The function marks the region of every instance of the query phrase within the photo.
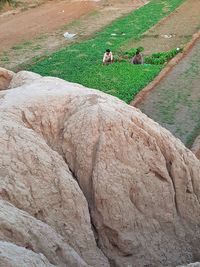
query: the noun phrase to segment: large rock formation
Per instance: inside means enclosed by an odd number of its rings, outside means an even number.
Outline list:
[[[56,265],[63,266],[74,266],[78,267],[82,266],[84,267],[88,266],[72,248],[65,242],[62,237],[58,234],[50,227],[46,224],[36,219],[25,212],[18,209],[7,202],[0,200],[0,239],[9,242],[13,242],[19,246],[32,250],[38,253],[41,253],[48,258],[50,262]]]
[[[0,241],[0,266],[5,267],[37,267],[35,266],[44,267],[57,267],[54,265],[50,264],[48,260],[41,254],[38,254],[26,249],[22,247],[17,246],[11,243],[4,242]]]
[[[27,247],[37,253],[41,253],[52,264],[60,267],[69,256],[66,266],[90,266],[150,267],[175,266],[195,261],[200,259],[199,247],[200,243],[200,163],[193,153],[167,131],[136,109],[111,96],[54,78],[36,78],[32,83],[28,82],[29,73],[23,73],[22,87],[18,82],[17,88],[0,92],[0,148],[1,154],[0,163],[0,198],[6,200],[2,204],[4,222],[2,239],[22,247],[27,245],[27,239],[31,240]],[[27,220],[27,228],[23,231],[22,226],[16,227],[17,235],[12,234],[15,228],[12,223],[14,219],[11,215],[5,216],[14,212],[19,215],[14,218],[19,225],[24,225]],[[14,80],[21,76],[19,72],[10,83],[16,88]],[[41,242],[45,234],[48,241],[48,245]],[[26,232],[30,228],[34,230]],[[16,207],[10,206],[8,202]]]
[[[29,84],[31,83],[35,80],[42,77],[41,76],[41,75],[31,72],[25,71],[21,71],[15,75],[14,74],[9,84],[9,88],[13,88],[21,86],[25,84]]]
[[[8,88],[12,79],[14,75],[14,73],[13,72],[0,67],[0,90],[4,90]]]
[[[192,152],[195,154],[198,159],[200,159],[200,134],[195,140],[191,148]]]
[[[198,262],[194,263],[192,263],[187,265],[181,266],[178,267],[200,267],[200,263]]]

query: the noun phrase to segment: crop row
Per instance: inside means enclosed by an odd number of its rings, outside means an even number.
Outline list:
[[[117,63],[107,66],[102,66],[102,56],[106,48],[110,48],[116,55],[124,44],[132,39],[139,39],[143,33],[150,28],[180,5],[185,0],[152,0],[150,3],[134,11],[128,15],[115,21],[101,31],[97,33],[90,39],[81,43],[74,44],[66,48],[54,53],[46,59],[38,62],[31,67],[31,70],[41,74],[42,75],[48,75],[59,77],[72,82],[80,83],[88,87],[95,88],[116,96],[120,98],[128,103],[133,99],[134,95],[153,79],[160,71],[162,67],[161,65],[136,66],[126,62]]]

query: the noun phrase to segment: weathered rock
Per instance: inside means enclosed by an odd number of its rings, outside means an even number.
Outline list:
[[[14,76],[14,73],[11,71],[7,70],[3,68],[0,68],[0,90],[4,90],[8,88],[11,80]]]
[[[187,265],[177,266],[180,267],[200,267],[200,263],[198,262],[194,263],[192,263]]]
[[[21,71],[17,73],[13,76],[13,77],[9,85],[9,88],[13,88],[21,86],[25,84],[31,83],[35,80],[41,77],[41,75],[31,72],[27,71]]]
[[[81,192],[83,192],[88,202],[95,233],[98,239],[98,244],[113,266],[128,267],[151,266],[155,267],[180,265],[185,262],[192,262],[200,257],[199,249],[200,243],[200,163],[191,151],[185,148],[181,142],[138,110],[111,96],[54,78],[40,78],[32,83],[4,92],[0,96],[0,151],[3,151],[0,159],[3,167],[0,172],[0,180],[2,192],[1,197],[48,224],[64,237],[66,242],[76,250],[89,265],[96,266],[109,266],[105,259],[97,249],[92,233],[87,204]],[[79,182],[80,190],[75,180]]]
[[[50,264],[48,260],[46,259],[44,255],[40,254],[38,254],[22,247],[20,247],[10,243],[0,241],[0,266],[3,267],[53,267],[57,267],[54,265]]]
[[[37,253],[42,253],[49,261],[57,266],[64,267],[68,266],[71,267],[86,267],[88,266],[70,246],[64,241],[62,237],[58,234],[50,227],[46,224],[34,218],[25,212],[20,210],[16,208],[12,205],[5,201],[0,200],[0,239],[12,243],[14,243],[19,246],[24,247]]]
[[[25,113],[31,115],[32,100],[37,106],[37,100],[32,99],[31,95],[28,97],[30,91],[34,94],[32,84],[31,85],[32,89],[24,92],[24,97],[20,88],[1,92],[0,99],[0,149],[1,153],[0,162],[0,197],[8,201],[20,209],[24,210],[33,216],[49,225],[64,237],[65,241],[91,266],[109,266],[107,259],[97,247],[91,227],[90,217],[87,202],[75,179],[73,177],[62,157],[48,146],[43,137],[31,129],[31,125],[27,126],[27,121]],[[43,122],[39,122],[41,126],[49,118],[45,110],[43,110],[43,106],[38,107],[36,113],[43,116]],[[27,98],[24,108],[18,103],[22,100],[23,101],[25,94]],[[53,133],[49,120],[49,131]],[[17,93],[14,98],[10,95]]]
[[[191,151],[195,154],[198,159],[200,159],[200,136],[198,136],[195,140],[191,148]]]

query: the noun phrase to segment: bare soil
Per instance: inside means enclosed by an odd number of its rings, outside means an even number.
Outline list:
[[[27,10],[27,9],[36,7],[50,0],[16,0],[11,4],[5,2],[0,4],[0,16],[7,16],[11,14],[15,14],[21,11]]]
[[[145,4],[148,0],[104,0],[100,1],[50,1],[34,8],[29,9],[22,12],[17,11],[16,15],[0,15],[0,65],[6,68],[16,70],[20,64],[24,63],[39,55],[45,55],[60,48],[68,45],[72,42],[78,42],[88,37],[117,18]],[[65,40],[62,34],[66,31],[77,34],[76,40]]]
[[[83,15],[95,9],[95,2],[90,1],[80,1],[74,2],[63,1],[55,3],[51,2],[47,2],[46,4],[37,7],[33,9],[29,9],[26,11],[15,14],[11,16],[0,16],[0,42],[1,50],[4,50],[10,48],[14,45],[23,41],[24,40],[29,40],[35,36],[44,33],[48,33],[52,32],[56,29],[62,25],[66,24],[73,20],[78,18]]]

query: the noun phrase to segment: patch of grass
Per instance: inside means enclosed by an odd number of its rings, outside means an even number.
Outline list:
[[[19,50],[26,49],[26,48],[31,46],[32,44],[32,42],[30,41],[26,41],[24,42],[19,44],[12,47],[13,50]]]
[[[18,50],[23,49],[23,47],[20,43],[19,45],[16,45],[11,48],[14,50]]]
[[[196,77],[198,74],[199,76],[200,68],[198,60],[198,57],[196,60],[195,57],[192,63],[191,61],[191,65],[190,68],[186,69],[184,73],[182,73],[182,78],[189,78]]]
[[[3,62],[9,63],[8,62],[10,61],[8,56],[2,56],[1,58],[0,56],[0,61]]]
[[[95,34],[93,38],[84,42],[78,44],[74,44],[64,49],[52,54],[50,57],[34,65],[29,69],[31,70],[45,76],[46,75],[56,76],[72,82],[77,82],[92,88],[96,88],[105,92],[110,93],[122,99],[127,102],[131,101],[134,95],[146,85],[158,74],[162,67],[153,65],[147,66],[135,66],[127,62],[119,63],[115,63],[109,66],[101,66],[102,56],[106,48],[110,48],[117,55],[121,47],[131,39],[135,39],[140,38],[142,34],[171,12],[185,0],[152,0],[151,2],[137,10],[122,18],[118,19],[101,31]]]
[[[30,41],[26,41],[21,44],[24,46],[28,46],[32,45],[32,42]]]
[[[4,7],[8,5],[14,7],[12,8],[16,8],[19,4],[19,2],[15,0],[0,0],[0,10],[1,12],[4,8]]]
[[[37,40],[45,40],[47,38],[47,34],[42,34],[40,35],[35,37],[34,39]]]
[[[32,51],[37,51],[41,49],[41,45],[37,44],[39,45],[35,45],[30,48]]]
[[[77,20],[74,20],[71,22],[61,27],[61,31],[64,30],[66,30],[72,27],[79,26],[81,24],[81,20],[79,19],[75,19]]]
[[[99,14],[99,11],[97,10],[93,10],[95,11],[91,11],[89,14],[89,16],[93,17]]]
[[[0,54],[0,61],[4,63],[8,63],[10,60],[7,52],[4,52]]]
[[[200,24],[195,28],[198,30],[200,30]]]
[[[40,50],[42,46],[39,44],[34,44],[34,42],[30,41],[26,41],[24,42],[19,44],[12,47],[13,50],[26,50],[28,49],[34,52],[35,51],[36,51]]]
[[[173,124],[175,123],[175,120],[176,112],[178,112],[181,105],[184,103],[184,106],[190,108],[192,104],[192,103],[189,97],[190,97],[190,92],[187,91],[175,90],[172,88],[167,88],[165,89],[167,90],[163,91],[161,99],[162,99],[160,103],[157,103],[157,109],[159,113],[159,116],[160,120],[162,123]],[[168,99],[168,101],[164,101],[167,99]]]

